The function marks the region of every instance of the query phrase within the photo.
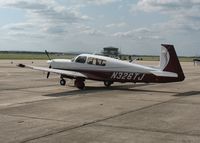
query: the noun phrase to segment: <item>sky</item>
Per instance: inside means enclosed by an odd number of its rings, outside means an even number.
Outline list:
[[[0,51],[6,50],[31,51],[42,51],[46,50],[54,52],[68,52],[97,53],[101,52],[102,48],[110,46],[118,47],[122,53],[127,54],[158,55],[160,54],[160,44],[165,43],[172,44],[174,45],[179,56],[200,56],[200,0],[0,0]]]

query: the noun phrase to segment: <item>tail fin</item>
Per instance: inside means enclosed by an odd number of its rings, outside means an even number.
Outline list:
[[[165,44],[160,44],[162,45],[160,59],[160,69],[163,71],[172,72],[178,74],[178,81],[183,81],[185,78],[184,74],[182,69],[178,58],[175,50],[173,45]]]

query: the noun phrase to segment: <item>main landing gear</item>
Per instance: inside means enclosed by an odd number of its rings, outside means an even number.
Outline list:
[[[74,84],[77,88],[82,90],[83,88],[84,90],[85,86],[84,79],[75,79]]]
[[[75,86],[79,89],[83,90],[85,87],[85,82],[84,84],[85,79],[75,79],[74,83],[74,87]],[[113,83],[113,81],[104,81],[104,85],[107,87],[110,87]],[[65,79],[61,77],[60,84],[60,85],[65,86],[66,84],[66,80]]]
[[[85,82],[84,84],[85,79],[75,79],[74,84],[78,89],[82,89],[81,90],[85,88]],[[65,86],[66,84],[66,80],[62,77],[61,76],[60,85]]]
[[[107,87],[110,87],[113,83],[113,81],[104,81],[104,85]]]

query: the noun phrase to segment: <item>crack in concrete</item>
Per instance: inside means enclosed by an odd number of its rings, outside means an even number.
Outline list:
[[[100,124],[96,124],[93,126],[107,127],[116,128],[123,129],[127,129],[141,131],[153,132],[162,133],[169,134],[184,135],[198,137],[200,137],[200,134],[199,134],[191,133],[193,134],[189,133],[182,132],[170,131],[162,130],[150,128],[148,129],[143,128],[131,127],[120,126],[110,125]]]

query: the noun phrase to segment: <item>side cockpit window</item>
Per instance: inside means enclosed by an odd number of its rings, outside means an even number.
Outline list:
[[[87,61],[88,64],[101,66],[105,66],[106,65],[106,61],[101,59],[89,57]]]
[[[80,63],[85,63],[87,58],[86,56],[80,56],[76,58],[75,62]]]
[[[89,57],[87,61],[88,64],[94,64],[93,61],[94,63],[93,58]]]

